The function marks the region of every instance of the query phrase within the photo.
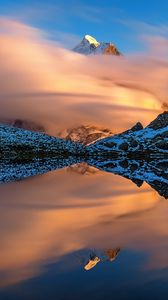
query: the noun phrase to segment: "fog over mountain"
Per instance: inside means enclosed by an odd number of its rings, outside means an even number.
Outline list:
[[[50,134],[56,136],[57,133],[64,130],[89,124],[92,126],[108,128],[114,132],[119,132],[130,127],[137,122],[137,119],[144,124],[153,119],[162,111],[162,104],[167,102],[168,89],[167,84],[168,69],[167,64],[166,51],[168,44],[165,40],[164,44],[161,39],[149,39],[149,42],[152,47],[146,54],[140,55],[127,55],[122,48],[121,51],[125,56],[108,55],[83,55],[58,47],[56,43],[50,41],[43,32],[26,24],[5,18],[0,18],[0,61],[1,65],[0,76],[0,103],[1,107],[0,118],[13,121],[17,120],[30,121],[45,129]]]

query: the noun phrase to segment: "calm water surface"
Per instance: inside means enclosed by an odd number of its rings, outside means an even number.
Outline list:
[[[121,177],[93,169],[82,175],[82,170],[77,172],[66,168],[20,181],[0,185],[0,299],[22,300],[27,299],[58,299],[150,299],[167,299],[168,291],[168,202],[145,183],[140,189],[132,182]]]

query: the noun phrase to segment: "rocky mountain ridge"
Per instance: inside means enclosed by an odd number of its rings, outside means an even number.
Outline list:
[[[81,153],[86,156],[105,155],[111,155],[115,154],[120,156],[142,154],[164,155],[168,154],[168,112],[166,111],[161,114],[145,128],[143,128],[142,124],[138,122],[135,126],[128,130],[118,134],[108,136],[111,132],[107,130],[102,131],[96,136],[90,132],[91,128],[84,128],[80,127],[74,130],[69,131],[65,139],[53,137],[46,134],[26,130],[7,125],[0,125],[1,148],[5,149],[9,148],[10,150],[16,146],[24,146],[25,151],[31,148],[37,151],[35,152],[42,151],[47,152],[55,151],[55,153],[62,153],[65,149],[67,153],[71,152],[80,155]],[[103,134],[108,137],[100,138]],[[85,132],[85,134],[81,136],[81,132]],[[93,143],[95,139],[101,138]],[[78,134],[77,139],[76,136],[76,131]],[[88,140],[85,139],[89,136]],[[71,141],[76,140],[76,142]]]
[[[66,140],[77,142],[79,142],[85,145],[91,144],[92,143],[102,138],[112,135],[113,133],[110,129],[99,126],[87,125],[82,124],[74,127],[71,127],[55,133],[54,137],[62,138]],[[37,132],[46,133],[44,134],[49,134],[49,130],[44,126],[38,123],[39,122],[34,122],[30,120],[15,119],[11,120],[5,120],[7,119],[3,120],[0,120],[0,123],[27,130]]]
[[[137,124],[130,129],[122,133],[111,136],[100,140],[94,143],[87,147],[89,153],[93,153],[95,155],[106,153],[106,154],[129,155],[144,155],[151,154],[155,155],[160,154],[168,154],[168,111],[166,111],[161,114],[145,128],[143,128],[142,124],[138,122]]]

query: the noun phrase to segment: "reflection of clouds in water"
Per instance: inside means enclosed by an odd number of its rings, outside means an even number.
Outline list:
[[[145,185],[142,188],[142,192],[137,194],[137,187],[132,183],[129,184],[127,180],[107,174],[99,173],[94,176],[79,176],[75,174],[70,176],[68,172],[62,171],[48,173],[47,175],[24,181],[0,186],[1,192],[1,209],[0,216],[3,227],[0,228],[1,241],[0,258],[0,273],[6,273],[6,282],[19,281],[25,278],[32,277],[40,273],[44,265],[52,261],[56,261],[66,254],[85,248],[100,248],[109,249],[113,245],[120,245],[123,247],[134,247],[143,249],[148,238],[149,231],[156,232],[158,239],[162,237],[163,231],[157,232],[157,226],[151,228],[150,219],[156,216],[160,198]],[[134,240],[140,237],[134,246]],[[136,231],[131,231],[133,226]],[[152,245],[148,245],[149,250]],[[18,273],[18,277],[14,276]],[[118,218],[124,216],[124,218]]]

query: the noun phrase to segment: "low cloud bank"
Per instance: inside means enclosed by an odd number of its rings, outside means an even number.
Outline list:
[[[55,43],[50,41],[45,33],[33,27],[1,17],[0,22],[0,107],[0,120],[20,118],[37,122],[46,126],[51,134],[55,134],[58,130],[83,123],[95,124],[112,128],[115,131],[120,131],[130,126],[138,120],[146,124],[167,106],[168,100],[168,86],[167,82],[168,74],[168,61],[166,56],[166,52],[168,47],[168,41],[160,38],[150,38],[146,41],[151,46],[147,54],[121,57],[107,56],[94,56],[86,57],[61,48]]]

